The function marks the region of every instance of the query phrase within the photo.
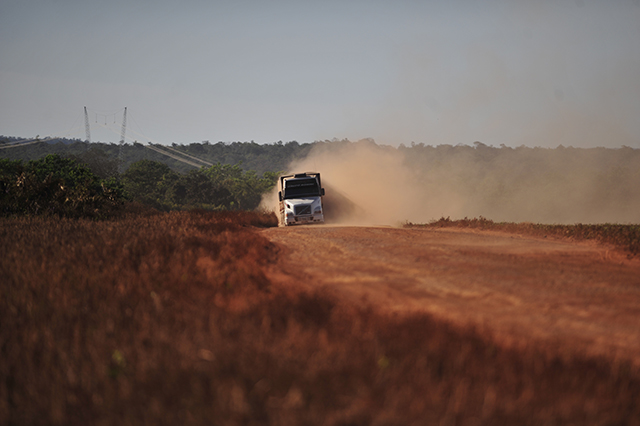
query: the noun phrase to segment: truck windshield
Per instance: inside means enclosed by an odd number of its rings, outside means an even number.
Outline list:
[[[284,199],[298,198],[302,197],[311,196],[319,196],[320,194],[319,186],[317,180],[314,178],[302,178],[300,179],[295,179],[289,180],[285,182]]]

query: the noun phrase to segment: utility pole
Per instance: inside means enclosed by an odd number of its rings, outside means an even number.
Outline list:
[[[90,143],[91,139],[90,132],[90,128],[88,114],[86,106],[84,107],[85,123],[86,142],[89,143]]]

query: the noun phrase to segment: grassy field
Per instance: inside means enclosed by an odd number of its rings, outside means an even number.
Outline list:
[[[598,358],[555,356],[549,348],[502,349],[476,329],[456,329],[428,315],[389,315],[366,305],[353,306],[321,288],[312,293],[267,280],[264,268],[278,266],[279,249],[257,232],[257,227],[276,226],[276,216],[258,213],[198,212],[136,215],[102,221],[32,218],[0,220],[0,424],[67,424],[350,425],[592,424],[597,425],[640,424],[640,373],[629,364]]]
[[[627,252],[630,258],[640,255],[640,225],[602,224],[546,225],[548,224],[523,223],[497,222],[481,217],[472,219],[452,220],[448,218],[444,218],[425,224],[406,223],[404,227],[421,227],[442,228],[447,227],[476,229],[498,231],[540,237],[568,238],[576,241],[591,240],[615,246]]]

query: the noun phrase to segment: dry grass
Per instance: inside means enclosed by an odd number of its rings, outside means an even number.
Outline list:
[[[274,216],[252,213],[214,213],[201,211],[132,216],[110,221],[31,219],[0,219],[0,275],[0,424],[153,424],[274,425],[585,424],[636,424],[640,416],[640,373],[628,364],[603,359],[563,358],[548,355],[548,348],[503,349],[475,330],[457,330],[426,315],[390,316],[369,308],[349,305],[332,294],[304,292],[267,281],[263,269],[278,264],[278,248],[253,230],[254,226],[275,226]]]
[[[566,238],[578,241],[583,240],[591,240],[616,246],[625,251],[632,257],[640,255],[640,225],[600,224],[549,225],[545,224],[525,223],[494,222],[488,219],[481,217],[472,219],[452,220],[448,218],[444,218],[425,224],[406,223],[405,227],[431,227],[440,228],[444,227],[467,228],[489,230],[541,237],[547,237]]]

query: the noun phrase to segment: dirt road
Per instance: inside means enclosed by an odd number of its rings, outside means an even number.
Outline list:
[[[356,303],[365,303],[399,312],[425,311],[463,327],[473,326],[492,336],[500,345],[537,345],[567,356],[577,353],[606,356],[612,359],[627,359],[640,366],[640,261],[632,260],[606,246],[518,236],[504,233],[443,229],[407,229],[376,227],[305,226],[286,228],[273,228],[263,231],[266,236],[281,247],[281,263],[271,271],[271,278],[331,291]]]

